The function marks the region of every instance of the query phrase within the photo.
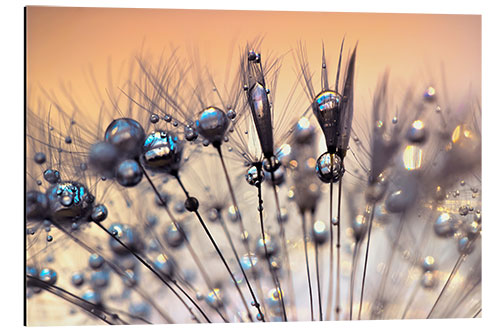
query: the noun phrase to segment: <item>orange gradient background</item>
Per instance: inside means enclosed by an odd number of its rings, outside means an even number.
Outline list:
[[[319,80],[318,75],[321,64],[321,45],[324,43],[330,69],[330,77],[334,77],[341,39],[345,36],[345,50],[351,50],[358,41],[358,53],[355,83],[357,102],[368,107],[377,82],[388,68],[392,83],[405,89],[410,85],[417,90],[442,79],[442,69],[445,73],[447,88],[460,98],[469,92],[480,98],[481,82],[481,17],[476,15],[386,14],[350,13],[235,11],[143,9],[39,7],[27,7],[27,78],[29,98],[40,96],[40,86],[48,91],[57,90],[61,83],[71,83],[72,91],[84,96],[89,87],[84,75],[92,66],[98,82],[106,82],[110,63],[113,73],[142,49],[159,56],[163,52],[178,47],[180,56],[187,55],[186,50],[196,48],[214,73],[226,71],[228,66],[235,66],[242,48],[247,42],[263,36],[262,51],[270,50],[275,55],[285,55],[278,86],[290,86],[297,76],[293,53],[299,41],[305,42],[312,71],[316,73],[316,88]],[[232,51],[232,64],[227,63]],[[280,90],[284,94],[288,93],[286,88]]]

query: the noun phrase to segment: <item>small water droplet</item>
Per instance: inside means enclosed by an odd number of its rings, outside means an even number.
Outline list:
[[[150,118],[150,122],[154,124],[156,124],[159,120],[159,116],[155,114],[151,114]]]

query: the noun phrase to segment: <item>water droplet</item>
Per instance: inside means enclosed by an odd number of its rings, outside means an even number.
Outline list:
[[[454,226],[455,222],[452,216],[448,213],[442,213],[436,220],[434,224],[434,230],[437,235],[441,237],[446,237],[451,236],[454,232]]]
[[[425,271],[433,271],[435,268],[435,261],[434,257],[430,256],[426,256],[423,260],[422,263],[422,269]]]
[[[434,87],[430,86],[425,90],[425,91],[423,96],[425,101],[430,102],[434,101],[436,97],[436,91]]]
[[[407,138],[410,142],[419,143],[424,143],[427,138],[427,129],[426,129],[423,121],[421,120],[415,120],[411,125],[407,133]]]
[[[156,172],[167,173],[173,173],[179,169],[182,161],[183,146],[182,142],[178,140],[176,135],[162,131],[157,131],[148,135],[143,145],[143,149],[142,160],[144,165],[148,168]]]
[[[54,169],[48,169],[46,170],[45,170],[43,175],[45,180],[51,184],[55,184],[60,181],[60,172]]]
[[[45,163],[46,159],[46,155],[42,152],[37,152],[34,157],[34,160],[37,164],[41,164]]]
[[[229,125],[229,119],[227,115],[221,109],[214,107],[209,107],[200,112],[199,118],[196,122],[196,126],[198,133],[211,143],[214,144],[221,143],[224,137]],[[205,144],[205,141],[202,143]]]
[[[237,114],[236,113],[234,110],[230,109],[226,114],[226,115],[230,120],[234,120],[235,119]]]
[[[56,283],[58,276],[55,270],[54,270],[50,268],[45,268],[41,270],[39,274],[39,278],[43,281],[49,284],[53,285]]]
[[[423,288],[429,289],[433,288],[436,284],[436,282],[435,273],[431,271],[426,271],[422,276],[421,280],[421,284]]]
[[[120,118],[112,121],[105,132],[105,141],[115,147],[122,156],[131,158],[135,158],[140,154],[145,135],[144,129],[142,127],[137,121],[129,118]]]
[[[125,160],[120,163],[117,167],[116,172],[116,179],[119,184],[125,187],[132,187],[138,184],[142,179],[143,173],[137,161],[129,159],[131,160]]]
[[[99,255],[95,253],[93,254],[91,254],[88,261],[89,265],[92,269],[97,269],[101,268],[104,264],[105,261],[104,258]]]
[[[72,284],[77,287],[81,286],[84,282],[85,281],[84,274],[80,272],[76,272],[72,274],[71,279]]]
[[[92,221],[99,223],[105,220],[108,214],[108,211],[105,205],[101,204],[96,206],[95,206],[92,211],[91,216]]]
[[[158,115],[156,114],[151,114],[150,117],[150,122],[154,124],[158,123],[159,119],[160,119]]]
[[[327,183],[335,183],[339,181],[343,174],[344,170],[342,161],[339,156],[326,152],[319,157],[316,163],[316,173],[318,177],[322,182]]]
[[[262,170],[259,171],[256,166],[251,166],[247,171],[245,178],[249,185],[256,186],[264,179],[264,174]]]
[[[469,210],[467,206],[463,206],[459,207],[459,214],[463,216],[466,216],[468,214]]]
[[[93,304],[98,305],[102,302],[101,294],[91,289],[88,289],[82,296],[82,298],[88,302]],[[93,307],[90,311],[94,313],[95,311],[95,309]]]

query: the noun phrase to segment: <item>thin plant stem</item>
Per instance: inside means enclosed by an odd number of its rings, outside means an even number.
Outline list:
[[[415,299],[419,289],[420,289],[419,286],[418,281],[415,285],[407,303],[403,312],[402,317],[401,319],[405,319],[409,310]]]
[[[363,274],[362,278],[361,291],[359,308],[358,313],[358,318],[356,319],[360,320],[362,311],[364,292],[365,289],[366,275],[368,260],[370,244],[374,215],[374,204],[372,204],[370,208],[370,212],[368,228],[367,241],[366,245],[364,262],[363,267]]]
[[[312,322],[314,320],[314,318],[313,295],[310,274],[309,262],[308,255],[307,236],[307,232],[305,212],[301,212],[302,221],[303,241],[306,266],[307,277],[308,285],[309,298],[310,308],[310,316]]]
[[[78,296],[64,289],[54,285],[49,284],[42,280],[32,276],[27,276],[28,283],[37,287],[45,290],[56,296],[61,298],[68,302],[73,304],[77,306],[91,315],[101,320],[110,325],[121,324],[129,325],[129,323],[125,322],[124,320],[120,319],[118,315],[113,313],[113,314],[108,313],[103,307],[89,302]],[[108,315],[113,320],[119,321],[117,323],[108,320]]]
[[[170,210],[169,209],[167,204],[157,188],[150,177],[146,169],[142,165],[139,160],[138,163],[150,186],[153,190],[156,196],[160,203],[164,208],[167,214],[172,222],[176,228],[180,233],[186,243],[187,249],[200,272],[209,290],[211,290],[219,301],[221,301],[214,289],[211,281],[208,274],[204,268],[198,256],[194,250],[189,240],[182,227],[180,226]],[[215,310],[224,322],[229,322],[222,313],[221,313],[219,309],[215,309]],[[224,307],[226,306],[221,302]]]
[[[353,254],[352,258],[351,267],[351,276],[350,280],[349,297],[350,298],[349,305],[349,320],[353,321],[352,320],[353,308],[353,304],[354,286],[357,268],[357,264],[359,255],[359,249],[360,245],[359,241],[357,241],[354,246]]]
[[[130,253],[138,260],[149,270],[159,278],[183,303],[185,303],[180,296],[173,288],[163,276],[159,273],[145,260],[138,254],[124,243],[117,237],[100,223],[94,223],[115,240]],[[200,312],[207,322],[211,323],[210,319],[207,316],[201,308],[187,292],[174,280],[170,280],[181,292],[197,309]],[[193,315],[194,317],[194,313],[190,310]],[[185,304],[186,307],[190,308]]]
[[[199,212],[197,207],[193,212],[196,216],[205,232],[211,242],[219,257],[223,263],[227,271],[230,276],[237,291],[248,314],[249,321],[254,321],[251,315],[251,313],[247,303],[239,286],[237,281],[220,249]],[[175,177],[178,183],[182,189],[186,196],[186,199],[189,199],[190,197],[188,192],[184,186],[178,174],[176,174]]]
[[[99,252],[94,250],[89,246],[66,230],[56,222],[52,221],[52,224],[70,238],[75,243],[86,251],[91,254],[95,253],[99,254],[114,272],[118,275],[128,279],[129,277],[120,267],[111,261],[107,259]],[[136,285],[133,284],[131,288],[138,292],[148,303],[150,303],[167,322],[168,323],[174,323],[173,319],[167,314],[163,310],[156,302],[141,289]],[[195,317],[196,322],[200,322],[198,318]],[[186,308],[189,310],[189,307]]]
[[[246,231],[236,198],[232,184],[229,175],[222,152],[221,145],[215,146],[218,153],[228,187],[232,202],[235,209],[237,219],[241,234],[244,235]],[[257,290],[260,299],[263,299],[263,293],[260,281],[256,268],[252,260],[250,260],[251,270],[253,280],[257,283]],[[252,295],[253,300],[258,311],[262,316],[262,320],[265,321],[264,312],[266,312],[264,302],[260,304],[254,295],[253,289],[252,288],[248,281],[247,282],[248,286]],[[251,252],[248,240],[245,236],[243,242],[246,252],[250,255]]]
[[[339,320],[341,308],[340,305],[340,266],[341,266],[340,262],[341,258],[340,254],[341,250],[341,227],[340,223],[341,205],[341,201],[342,179],[342,175],[339,180],[338,191],[337,216],[336,226],[337,230],[337,243],[336,241],[337,256],[336,287],[336,295],[335,300],[336,298],[335,316],[336,320]]]
[[[429,319],[434,311],[437,305],[441,299],[444,293],[458,271],[460,267],[467,255],[468,254],[461,254],[457,260],[450,274],[447,279],[445,284],[441,290],[439,295],[438,296],[426,318]]]
[[[259,181],[256,186],[258,190],[258,206],[260,223],[261,231],[261,235],[264,246],[265,255],[269,270],[275,285],[276,290],[279,294],[280,302],[282,310],[282,317],[284,321],[288,321],[287,320],[286,310],[283,298],[283,294],[280,283],[279,279],[276,274],[273,268],[271,263],[266,241],[264,225],[263,214],[262,186],[262,182]],[[257,164],[257,171],[260,175],[261,169],[261,164]]]
[[[446,313],[446,317],[452,317],[452,316],[457,310],[462,308],[462,305],[465,301],[475,290],[478,286],[481,286],[481,281],[478,281],[465,293],[461,296],[459,300],[457,301],[453,307],[450,307],[450,310]]]
[[[318,301],[319,321],[323,321],[322,301],[321,296],[321,284],[320,265],[319,263],[320,251],[318,242],[315,241],[314,244],[315,259],[316,275],[317,291]],[[314,226],[314,216],[312,212],[311,213],[311,226]]]
[[[271,174],[271,179],[274,197],[276,205],[277,211],[277,220],[279,227],[279,232],[283,250],[284,256],[284,267],[287,275],[287,279],[288,289],[290,291],[290,295],[291,305],[292,309],[295,309],[295,299],[293,289],[293,278],[291,272],[286,233],[284,226],[284,221],[282,221],[281,211],[279,199],[277,191],[277,185],[274,184],[275,180],[274,170]]]
[[[329,250],[329,277],[328,282],[327,303],[327,321],[331,319],[333,294],[333,246],[334,242],[333,223],[333,182],[331,182],[330,185],[329,208],[329,231],[330,235]]]
[[[257,300],[249,281],[244,269],[243,268],[240,261],[240,258],[235,247],[226,224],[221,214],[219,213],[218,212],[218,216],[219,222],[220,222],[234,255],[237,262],[245,280],[250,293],[253,299],[254,305],[257,309],[259,313],[260,317],[263,322],[265,322],[264,314],[261,311],[259,302]],[[252,258],[250,258],[250,261],[252,261]]]
[[[381,282],[381,286],[379,287],[377,296],[376,300],[380,300],[383,297],[390,270],[391,270],[392,264],[394,260],[395,255],[397,251],[396,250],[398,246],[399,240],[401,236],[404,225],[404,217],[405,213],[403,212],[401,215],[400,220],[398,225],[397,234],[392,244],[392,247],[389,255],[388,264],[384,271],[384,274]]]

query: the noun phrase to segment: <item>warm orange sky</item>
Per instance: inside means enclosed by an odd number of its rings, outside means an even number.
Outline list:
[[[481,70],[481,16],[464,15],[323,13],[301,12],[281,12],[129,9],[31,7],[27,8],[27,58],[28,84],[32,87],[42,86],[47,89],[56,89],[60,81],[71,82],[74,89],[84,83],[83,74],[91,63],[100,81],[105,79],[109,58],[116,65],[128,60],[143,46],[152,53],[159,53],[171,45],[185,50],[187,46],[196,46],[215,71],[225,70],[227,56],[232,48],[236,56],[243,45],[259,36],[264,36],[263,50],[272,50],[277,56],[295,48],[299,40],[306,42],[312,70],[319,71],[322,40],[324,41],[330,66],[335,65],[342,36],[346,35],[346,50],[351,49],[359,40],[356,80],[358,95],[369,96],[381,74],[389,67],[393,81],[405,85],[426,78],[432,85],[432,80],[440,78],[440,66],[444,63],[449,88],[468,90],[471,86],[474,93],[480,94]],[[290,81],[295,78],[293,57],[290,53],[286,58],[280,82]]]

